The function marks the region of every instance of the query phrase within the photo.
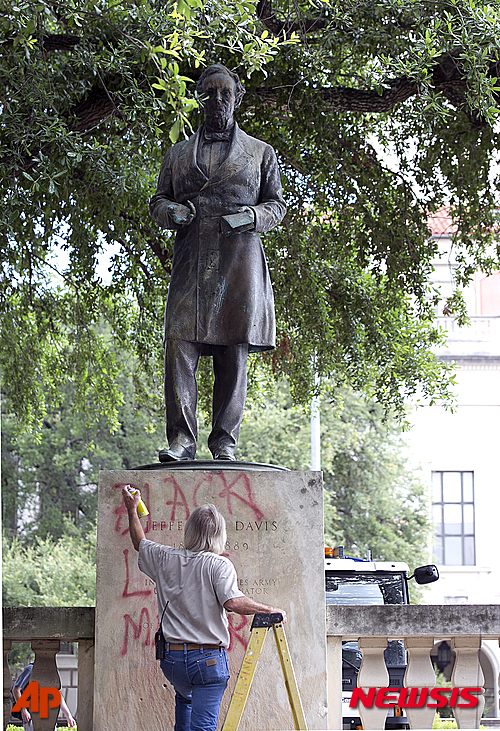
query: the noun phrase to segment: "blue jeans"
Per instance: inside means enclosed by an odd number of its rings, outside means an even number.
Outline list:
[[[173,685],[175,692],[175,722],[174,731],[216,731],[221,701],[229,678],[227,653],[223,648],[217,649],[190,650],[170,651],[167,643],[164,659],[160,662],[160,666],[167,680]]]

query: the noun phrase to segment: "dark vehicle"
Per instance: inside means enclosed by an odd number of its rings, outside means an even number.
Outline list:
[[[369,556],[366,560],[344,556],[342,547],[334,549],[325,547],[325,581],[327,605],[364,605],[409,604],[408,580],[414,577],[418,584],[431,583],[439,578],[437,567],[433,565],[419,567],[410,577],[408,564],[401,562],[373,562]],[[357,687],[357,678],[363,656],[356,641],[343,642],[342,653],[342,707],[343,729],[362,729],[361,722],[356,710],[348,708],[353,688]],[[406,652],[402,641],[391,641],[384,653],[385,660],[389,675],[389,686],[395,688],[403,688],[403,680],[406,669]],[[385,729],[409,729],[408,721],[401,708],[389,708]]]

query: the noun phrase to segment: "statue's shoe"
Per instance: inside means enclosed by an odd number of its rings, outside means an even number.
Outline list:
[[[195,457],[195,450],[186,447],[180,444],[173,443],[169,448],[160,450],[159,455],[159,461],[162,462],[185,461],[192,461]]]
[[[213,453],[214,460],[231,461],[235,461],[234,451],[230,448],[225,447],[221,447],[221,448]]]

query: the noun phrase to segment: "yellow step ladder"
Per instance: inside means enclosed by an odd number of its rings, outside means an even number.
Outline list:
[[[237,731],[243,712],[268,630],[272,627],[280,661],[296,730],[307,731],[307,727],[286,638],[283,626],[283,615],[278,614],[256,614],[252,622],[250,638],[245,653],[223,727],[221,731]]]

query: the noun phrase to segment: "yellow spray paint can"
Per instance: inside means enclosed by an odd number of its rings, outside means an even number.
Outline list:
[[[142,498],[139,498],[139,502],[137,508],[137,514],[139,518],[149,515],[149,511],[147,507]],[[131,487],[133,486],[128,486],[127,488],[130,494],[134,495],[138,493],[138,489]]]

